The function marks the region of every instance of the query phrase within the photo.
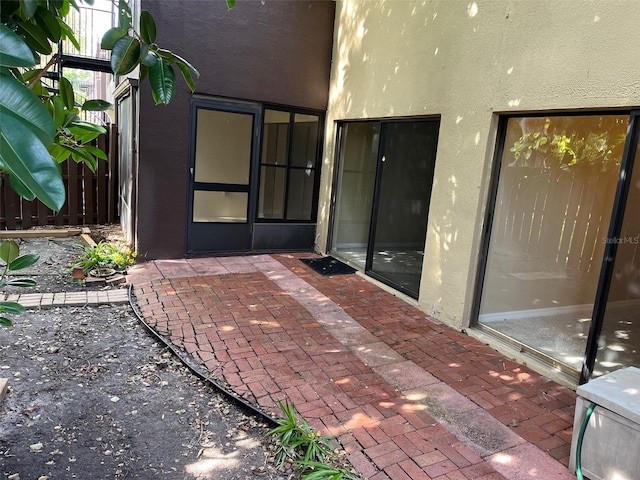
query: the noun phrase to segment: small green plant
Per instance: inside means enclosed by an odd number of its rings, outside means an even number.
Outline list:
[[[30,278],[8,278],[10,272],[27,268],[37,262],[40,257],[36,254],[28,254],[20,255],[20,250],[18,244],[12,240],[5,240],[0,245],[0,260],[3,262],[4,266],[0,275],[0,288],[5,286],[28,287],[37,285],[36,281]],[[14,325],[11,319],[4,316],[5,314],[14,315],[25,313],[25,308],[17,302],[9,301],[0,301],[0,326],[8,327]]]
[[[275,463],[276,467],[282,467],[288,460],[302,469],[301,480],[359,480],[358,476],[341,467],[334,466],[335,461],[331,442],[332,436],[324,436],[319,432],[314,432],[310,425],[298,413],[293,404],[287,400],[283,403],[277,402],[284,416],[278,420],[278,426],[267,433],[274,438],[276,444]]]
[[[84,273],[88,274],[91,270],[99,268],[111,268],[115,270],[124,270],[134,264],[137,254],[129,245],[118,243],[112,243],[101,241],[95,246],[85,248],[80,258],[75,265],[82,268]]]

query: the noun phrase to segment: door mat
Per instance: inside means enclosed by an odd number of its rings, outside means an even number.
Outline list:
[[[331,256],[327,256],[319,259],[302,259],[300,260],[318,273],[324,276],[347,274],[353,274],[357,270]]]

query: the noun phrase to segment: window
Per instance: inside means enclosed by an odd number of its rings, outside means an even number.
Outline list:
[[[315,213],[315,205],[318,175],[317,171],[319,143],[320,119],[318,115],[291,112],[265,108],[260,171],[260,178],[258,216],[258,220],[311,221]]]

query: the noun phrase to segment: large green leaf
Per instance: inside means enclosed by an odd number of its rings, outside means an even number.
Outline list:
[[[11,319],[4,317],[0,317],[0,326],[7,327],[9,327],[13,325],[13,321]]]
[[[17,178],[13,175],[9,175],[9,183],[14,191],[21,197],[29,201],[35,200],[35,194],[29,189]]]
[[[101,99],[93,99],[85,101],[81,108],[82,110],[87,111],[104,111],[108,110],[112,107],[111,103]]]
[[[31,50],[24,40],[3,24],[0,24],[0,65],[10,67],[26,67],[33,66],[36,62],[35,58]]]
[[[122,28],[114,27],[105,32],[101,40],[101,48],[105,50],[111,50],[117,40],[123,37],[127,34],[127,30]]]
[[[81,50],[80,45],[72,29],[62,19],[58,19],[63,36],[69,39],[69,40],[74,46],[77,50]]]
[[[58,167],[45,147],[29,126],[27,126],[17,118],[11,115],[4,115],[0,132],[0,161],[6,171],[15,176],[47,206],[55,211],[59,211],[64,203],[66,198],[64,185]]]
[[[0,245],[0,259],[7,265],[14,261],[19,255],[20,250],[18,244],[13,240],[4,240]]]
[[[9,265],[9,270],[13,271],[22,269],[27,268],[35,264],[39,259],[39,254],[29,253],[20,256],[13,260]]]
[[[176,82],[175,73],[172,67],[164,59],[159,58],[155,65],[149,68],[149,79],[153,94],[156,104],[169,104],[175,94],[176,86]]]
[[[117,40],[113,47],[111,55],[111,65],[113,72],[117,75],[124,75],[134,70],[140,61],[140,45],[139,41],[128,35]]]
[[[5,312],[11,314],[22,314],[27,310],[23,306],[16,302],[0,301],[0,312]]]
[[[35,14],[38,4],[38,0],[20,0],[21,8],[25,18],[30,19]]]
[[[28,45],[34,50],[43,54],[48,55],[52,53],[52,46],[44,30],[28,21],[23,21],[18,24],[18,32],[22,34]]]
[[[74,109],[74,92],[73,87],[70,81],[62,76],[59,81],[60,96],[66,108],[70,110]]]
[[[192,92],[196,91],[195,90],[195,83],[192,77],[191,71],[185,64],[181,62],[177,62],[176,64],[181,72],[184,79],[187,84]]]
[[[33,279],[29,278],[17,278],[15,279],[7,280],[6,283],[7,286],[26,287],[32,287],[37,285],[37,281]]]
[[[140,35],[143,41],[147,43],[147,44],[151,44],[155,42],[157,33],[156,30],[156,25],[154,20],[151,14],[147,10],[142,10],[140,17]]]
[[[42,103],[39,98],[24,85],[15,79],[7,76],[2,76],[0,83],[0,118],[2,118],[2,123],[0,123],[0,130],[5,130],[4,124],[7,117],[13,117],[17,119],[35,133],[46,146],[52,143],[56,130],[52,119],[47,109]]]
[[[62,34],[62,30],[60,24],[58,20],[51,12],[44,7],[40,6],[36,11],[35,16],[37,20],[39,25],[43,28],[46,33],[48,38],[56,44],[61,38]]]

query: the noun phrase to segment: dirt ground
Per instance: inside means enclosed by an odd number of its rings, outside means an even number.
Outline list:
[[[128,304],[31,310],[15,318],[15,326],[0,329],[0,377],[9,378],[8,394],[0,404],[0,477],[13,480],[94,479],[242,479],[265,478],[277,480],[296,478],[293,472],[277,472],[270,463],[272,446],[265,435],[269,428],[265,421],[230,401],[194,375],[145,330]],[[73,241],[48,238],[21,241],[22,252],[38,250],[42,260],[27,273],[38,280],[39,287],[21,289],[21,293],[81,290],[88,288],[70,278],[69,269],[82,247]]]

